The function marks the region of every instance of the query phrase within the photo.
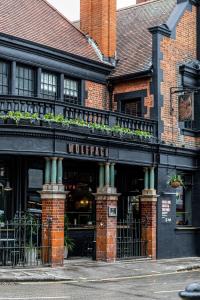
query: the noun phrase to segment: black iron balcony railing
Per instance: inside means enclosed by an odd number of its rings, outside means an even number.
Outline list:
[[[82,120],[89,123],[95,123],[101,125],[106,125],[111,127],[118,126],[132,130],[138,130],[145,131],[149,133],[156,138],[157,134],[157,122],[153,120],[148,119],[129,116],[121,113],[101,110],[97,109],[80,106],[72,105],[59,100],[55,101],[43,99],[14,96],[6,96],[0,95],[0,114],[6,114],[10,111],[16,112],[18,111],[22,112],[37,113],[40,118],[49,113],[56,115],[61,114],[67,119],[75,119]]]

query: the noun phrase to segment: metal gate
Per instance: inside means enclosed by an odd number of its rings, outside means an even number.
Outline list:
[[[120,259],[124,259],[140,257],[146,257],[147,255],[147,250],[146,229],[146,221],[142,221],[139,219],[134,219],[132,215],[128,215],[126,219],[119,221],[117,225],[117,258]]]
[[[45,234],[49,236],[51,223],[42,225],[40,219],[35,219],[32,215],[28,214],[21,215],[21,213],[11,221],[3,222],[0,223],[0,266],[10,266],[14,267],[25,266],[34,266],[49,265],[50,249],[49,242],[47,246],[41,246],[42,232],[43,226],[45,226]],[[50,241],[49,237],[46,239]]]

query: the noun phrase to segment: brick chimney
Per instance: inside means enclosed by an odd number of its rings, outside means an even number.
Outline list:
[[[136,4],[139,4],[144,3],[149,1],[151,0],[136,0]]]
[[[96,43],[102,54],[105,58],[115,58],[116,48],[116,0],[80,0],[80,28],[83,32],[91,37]]]

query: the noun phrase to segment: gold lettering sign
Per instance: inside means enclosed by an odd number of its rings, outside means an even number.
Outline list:
[[[71,144],[67,144],[67,153],[71,154],[80,155],[90,156],[99,157],[108,157],[108,149],[104,147],[98,146],[83,145],[79,144],[73,144],[69,143]]]

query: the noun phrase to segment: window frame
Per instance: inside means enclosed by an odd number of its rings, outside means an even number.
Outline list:
[[[30,97],[35,97],[36,93],[36,74],[35,70],[32,66],[23,64],[18,64],[17,62],[16,67],[15,85],[15,92],[17,96]],[[18,68],[22,68],[23,70],[23,76],[25,73],[25,69],[29,70],[28,71],[28,78],[22,77],[18,77]],[[23,81],[23,88],[20,88],[20,85],[17,86],[17,83],[19,83],[19,79],[22,79]],[[26,89],[24,88],[25,82],[25,80],[28,81],[28,89]],[[29,82],[32,82],[32,90],[29,90]],[[33,72],[32,73],[32,79],[29,78],[29,71]],[[19,92],[22,91],[22,93]],[[20,74],[20,69],[19,72]],[[28,92],[27,94],[25,93]]]
[[[4,94],[3,89],[6,85],[4,84],[3,83],[3,78],[4,74],[3,76],[4,73],[3,72],[1,73],[0,74],[2,74],[2,86],[0,83],[0,85],[2,88],[2,94],[0,91],[0,95],[8,95],[10,94],[10,90],[11,74],[11,67],[10,62],[6,61],[7,60],[0,59],[0,65],[2,62],[2,69],[4,64],[5,66],[6,64],[7,68],[7,92],[5,93]]]
[[[63,98],[65,103],[75,105],[80,105],[82,104],[81,97],[81,81],[77,79],[69,77],[65,75],[64,74],[63,85]],[[67,97],[65,93],[65,80],[69,80],[71,82],[75,82],[77,85],[77,97],[76,101],[73,96],[71,99],[70,96],[69,96],[68,100]]]
[[[42,99],[46,99],[56,101],[54,100],[58,100],[59,96],[58,92],[59,90],[60,83],[58,74],[45,69],[43,69],[41,70],[40,85],[40,95]],[[42,85],[47,85],[49,88],[49,86],[56,87],[56,91],[54,95],[52,93],[52,97],[50,93],[43,92]],[[55,76],[56,80],[56,84],[55,85],[51,85],[49,82],[49,75]],[[45,83],[45,80],[43,84],[42,80],[43,74],[46,75],[44,74],[48,75],[48,83]],[[53,81],[53,76],[52,79]]]
[[[126,102],[131,101],[135,99],[141,99],[141,115],[140,117],[134,116],[132,117],[139,118],[144,118],[144,116],[147,110],[145,106],[144,105],[144,98],[147,97],[147,90],[140,90],[138,91],[123,93],[115,94],[115,95],[114,99],[116,103],[117,101],[117,111],[121,113],[125,113],[123,111],[123,106],[124,106]]]

